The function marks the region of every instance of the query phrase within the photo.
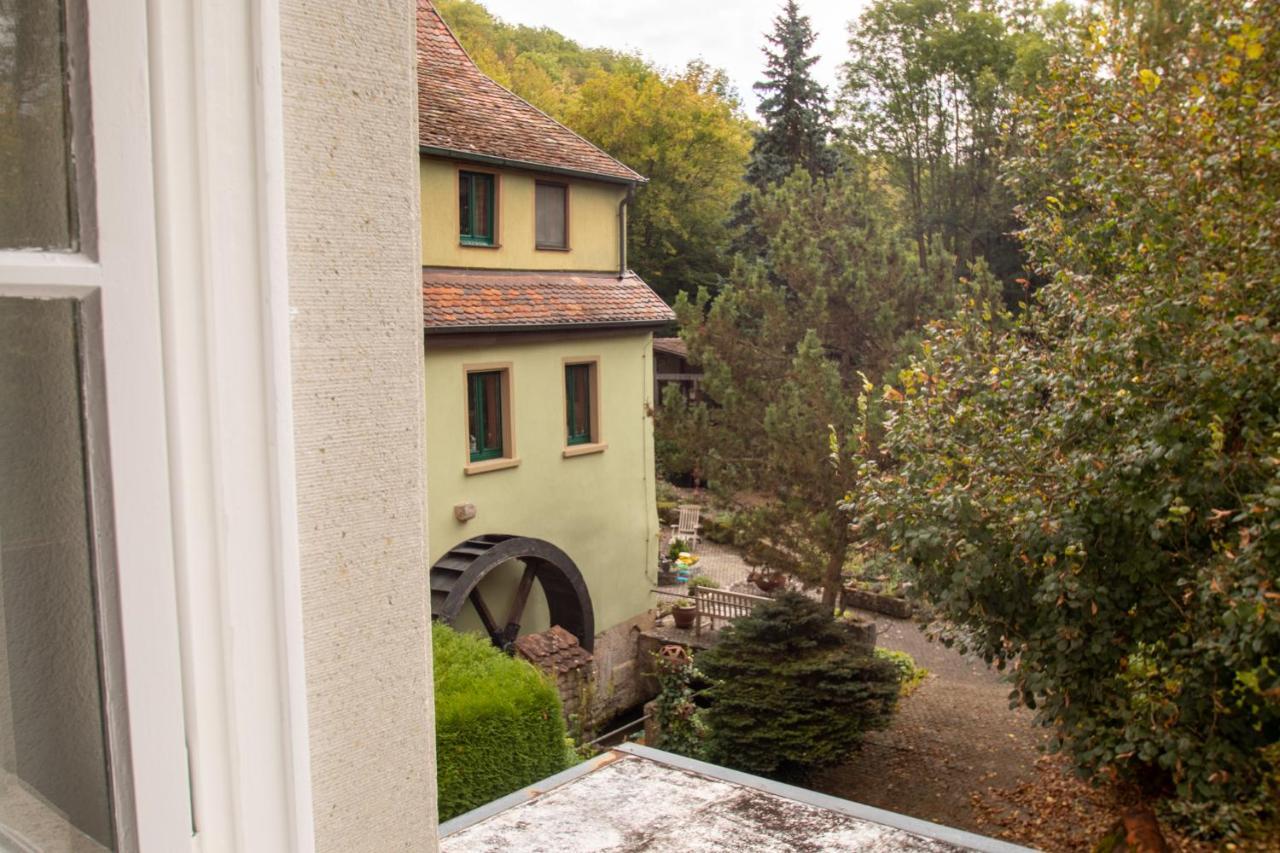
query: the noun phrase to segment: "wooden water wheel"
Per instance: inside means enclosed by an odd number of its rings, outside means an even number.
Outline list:
[[[558,625],[576,636],[580,645],[589,652],[593,650],[594,618],[591,600],[581,572],[564,551],[548,542],[534,538],[500,534],[487,534],[468,539],[450,549],[430,569],[432,617],[451,625],[469,601],[491,639],[498,648],[509,651],[520,632],[525,609],[535,581],[541,586],[547,602],[552,625]],[[486,576],[511,559],[524,562],[524,570],[504,618],[499,621],[477,587]]]

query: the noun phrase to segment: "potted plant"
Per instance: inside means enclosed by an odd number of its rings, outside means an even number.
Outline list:
[[[696,618],[697,610],[697,601],[691,598],[687,598],[678,600],[672,609],[672,616],[676,628],[687,630],[693,626]]]
[[[782,572],[770,569],[754,569],[748,575],[748,580],[763,592],[771,592],[785,586],[786,578]]]
[[[657,582],[659,586],[667,586],[677,583],[677,574],[672,568],[672,560],[666,557],[661,557],[659,561]]]
[[[667,553],[667,558],[673,562],[677,560],[681,553],[688,550],[688,544],[684,539],[675,538],[670,542]]]
[[[704,574],[700,574],[691,578],[688,582],[687,587],[688,593],[692,595],[695,588],[700,587],[711,589],[720,589],[721,587],[719,583],[709,576]]]

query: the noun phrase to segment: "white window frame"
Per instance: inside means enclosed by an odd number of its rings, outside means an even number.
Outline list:
[[[72,114],[81,241],[79,252],[0,251],[0,296],[81,299],[99,327],[100,349],[89,358],[100,380],[87,382],[88,440],[96,510],[94,550],[115,579],[118,637],[107,636],[105,687],[111,720],[127,716],[127,727],[108,732],[109,748],[128,775],[112,774],[118,850],[313,849],[291,403],[278,1],[71,0],[68,32],[73,75]]]

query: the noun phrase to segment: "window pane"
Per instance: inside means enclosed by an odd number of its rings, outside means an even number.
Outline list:
[[[64,15],[61,2],[54,0],[5,0],[0,3],[0,248],[69,248],[73,247],[71,185],[69,178],[69,159]]]
[[[91,551],[75,304],[68,300],[0,299],[0,515],[0,849],[4,828],[23,834],[41,849],[93,850],[114,843],[104,727],[98,632]]]
[[[471,183],[470,178],[466,173],[462,173],[459,178],[459,187],[460,191],[459,210],[460,236],[471,236]]]
[[[571,365],[567,367],[568,393],[568,427],[570,443],[582,443],[592,441],[590,419],[590,375],[591,365]]]
[[[536,244],[541,247],[567,248],[566,219],[566,186],[538,183],[536,187]]]
[[[484,398],[484,449],[502,452],[502,423],[500,373],[487,373],[482,375]]]
[[[474,231],[474,236],[488,241],[492,241],[493,231],[493,214],[492,210],[493,180],[491,175],[477,174],[474,179],[475,192],[473,202],[475,206]]]

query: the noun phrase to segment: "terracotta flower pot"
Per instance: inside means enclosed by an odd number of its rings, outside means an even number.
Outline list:
[[[764,592],[771,592],[785,585],[785,576],[777,572],[754,572],[748,577],[752,582],[759,589]]]
[[[696,607],[674,607],[672,613],[675,627],[682,629],[688,629],[693,626],[696,616]]]

